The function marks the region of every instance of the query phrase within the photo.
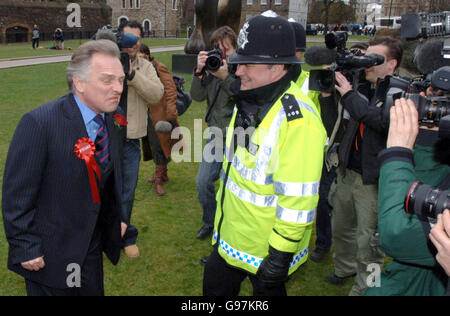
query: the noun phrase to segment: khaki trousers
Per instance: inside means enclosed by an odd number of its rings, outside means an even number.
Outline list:
[[[333,206],[332,219],[332,232],[335,253],[334,251],[335,274],[339,277],[346,277],[356,273],[355,284],[348,295],[362,295],[370,283],[370,276],[373,271],[374,264],[379,266],[379,272],[383,269],[384,255],[379,245],[378,234],[378,222],[377,209],[378,189],[377,185],[364,185],[360,174],[350,169],[346,169],[346,173],[344,178],[342,170],[338,169],[337,177],[330,190],[329,197],[329,203]]]

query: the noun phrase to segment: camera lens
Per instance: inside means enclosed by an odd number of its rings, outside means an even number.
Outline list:
[[[450,207],[450,190],[441,190],[422,183],[416,180],[411,187],[405,199],[405,209],[407,213],[416,214],[420,218],[426,220],[429,218],[434,218],[434,219],[446,209]]]
[[[214,72],[218,70],[221,66],[222,65],[222,61],[220,57],[215,55],[212,55],[208,57],[206,61],[206,69],[209,71]]]

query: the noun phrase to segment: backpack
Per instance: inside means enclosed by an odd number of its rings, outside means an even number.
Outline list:
[[[178,116],[180,116],[188,109],[192,102],[192,99],[188,92],[184,89],[183,84],[185,83],[185,79],[182,77],[177,76],[173,76],[173,79],[175,83],[177,90],[177,96],[176,107],[178,112]]]

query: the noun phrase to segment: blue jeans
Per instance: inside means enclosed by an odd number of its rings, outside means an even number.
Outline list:
[[[212,227],[214,226],[214,221],[216,209],[216,195],[214,182],[219,179],[222,166],[222,161],[215,161],[209,162],[205,160],[205,152],[204,150],[202,157],[202,161],[199,166],[196,178],[196,183],[199,201],[203,209],[203,214],[202,218],[205,226]],[[214,156],[216,148],[212,147],[205,146],[205,149],[211,149],[212,156],[213,154]],[[211,143],[211,138],[209,138],[206,143],[207,145]]]
[[[332,243],[331,214],[333,209],[328,200],[328,195],[332,184],[336,177],[336,172],[334,168],[329,171],[325,170],[324,169],[320,183],[319,196],[319,200],[317,208],[316,229],[317,238],[316,241],[316,248],[327,250],[331,249]]]
[[[137,185],[140,161],[141,159],[141,154],[140,139],[127,139],[124,144],[123,151],[123,178],[122,201],[121,212],[122,210],[122,218],[128,226],[125,234],[122,240],[122,247],[124,247],[136,244],[136,240],[138,235],[138,230],[130,222],[135,196],[135,192]]]

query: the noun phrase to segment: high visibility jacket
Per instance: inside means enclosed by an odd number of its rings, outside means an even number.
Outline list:
[[[289,273],[293,272],[306,261],[308,254],[308,247],[319,197],[319,184],[322,170],[326,133],[316,108],[295,83],[291,82],[291,86],[274,104],[251,136],[248,147],[237,146],[234,154],[232,142],[237,111],[235,109],[227,135],[226,146],[219,190],[217,196],[217,206],[213,239],[213,244],[218,243],[218,252],[228,264],[255,274],[264,258],[268,255],[269,245],[280,251],[293,253],[294,257],[290,267]],[[284,99],[288,99],[292,102],[283,104]]]
[[[309,84],[310,72],[302,70],[302,71],[296,83],[301,89],[303,93],[307,95],[320,111],[320,105],[319,98],[320,92],[318,91],[310,90],[309,88]]]

